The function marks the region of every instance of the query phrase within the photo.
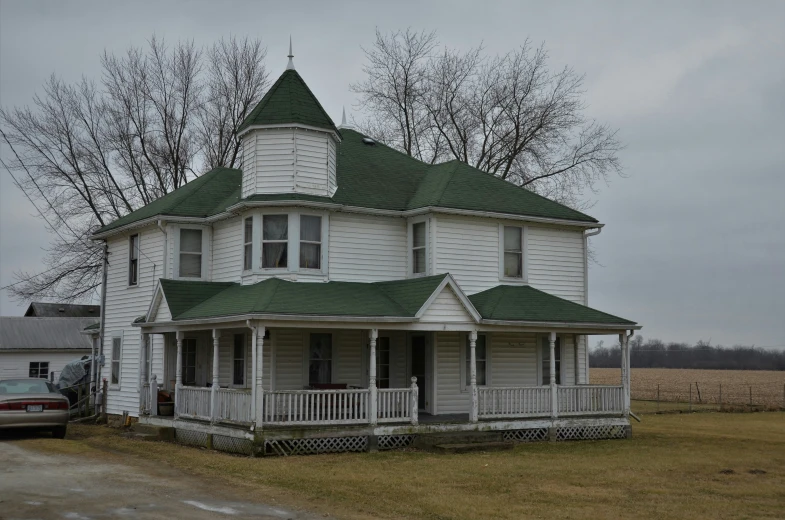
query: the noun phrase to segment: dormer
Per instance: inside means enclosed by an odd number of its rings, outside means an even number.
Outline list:
[[[236,131],[242,142],[242,198],[258,194],[279,194],[298,193],[331,197],[337,189],[336,168],[336,150],[341,138],[339,131],[294,67],[290,47],[289,64],[287,68]]]

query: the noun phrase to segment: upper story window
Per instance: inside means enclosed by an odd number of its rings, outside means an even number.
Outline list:
[[[139,234],[129,236],[129,272],[128,285],[133,286],[138,285],[139,271]]]
[[[262,268],[287,268],[288,246],[288,215],[284,214],[282,215],[264,215],[262,222]]]
[[[426,273],[426,263],[427,259],[426,248],[426,222],[420,222],[412,224],[412,274],[422,274]]]
[[[122,344],[122,336],[113,336],[112,339],[111,365],[110,376],[110,385],[119,385],[120,381],[120,368]]]
[[[253,244],[253,217],[249,217],[244,219],[244,251],[243,270],[252,270]]]
[[[319,216],[301,215],[300,220],[300,268],[311,269],[320,269],[321,267],[322,218]]]
[[[179,277],[185,277],[202,278],[202,247],[203,233],[201,229],[194,229],[180,228],[180,235],[179,268]]]
[[[503,231],[503,277],[508,278],[523,278],[523,227],[515,226],[504,226]]]

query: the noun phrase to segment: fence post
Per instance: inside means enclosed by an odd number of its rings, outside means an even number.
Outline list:
[[[692,412],[692,385],[690,382],[689,393],[689,411]]]

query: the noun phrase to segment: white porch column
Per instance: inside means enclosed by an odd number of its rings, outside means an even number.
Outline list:
[[[551,396],[551,418],[558,418],[558,401],[556,379],[555,347],[556,343],[556,333],[552,331],[549,335],[549,348],[550,362],[549,367],[550,379],[549,377]]]
[[[147,414],[149,411],[148,401],[150,393],[149,382],[149,365],[147,356],[148,352],[147,341],[148,343],[148,334],[144,333],[141,333],[140,344],[140,358],[141,368],[140,375],[141,379],[140,383],[140,414]]]
[[[154,363],[154,343],[152,334],[147,334],[147,339],[146,344],[148,345],[149,353],[148,365],[150,372],[150,397],[148,403],[150,415],[155,416],[158,414],[157,400],[158,396],[158,388],[157,375],[153,372],[152,367]]]
[[[376,368],[376,346],[378,335],[378,329],[371,329],[369,333],[370,345],[369,387],[370,393],[369,397],[370,401],[369,405],[370,424],[376,425],[378,421],[377,414],[377,405]]]
[[[254,371],[254,387],[256,395],[254,406],[256,428],[261,428],[264,420],[264,404],[263,375],[264,367],[263,363],[264,341],[266,330],[266,326],[257,326],[255,334],[256,365]]]
[[[179,414],[181,389],[182,387],[182,356],[183,332],[178,330],[176,333],[176,372],[175,395],[175,405],[174,413],[175,419]]]
[[[218,416],[218,394],[220,370],[219,361],[219,350],[221,331],[220,329],[213,329],[213,371],[211,387],[211,417],[212,421],[216,421]]]
[[[619,335],[619,339],[621,352],[621,370],[623,393],[623,410],[625,415],[628,415],[630,410],[630,379],[629,375],[630,369],[630,362],[628,340],[626,332]]]
[[[478,422],[478,393],[476,381],[476,343],[478,335],[476,331],[471,331],[469,335],[470,359],[470,379],[471,399],[470,422],[474,423]]]

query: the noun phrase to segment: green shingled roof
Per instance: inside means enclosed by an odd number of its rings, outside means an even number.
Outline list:
[[[636,325],[631,321],[609,314],[554,296],[529,286],[517,286],[501,285],[473,295],[468,298],[485,320],[536,322],[578,323],[595,324]]]
[[[238,133],[250,126],[259,125],[299,124],[328,129],[339,133],[332,121],[301,77],[295,70],[291,69],[284,72],[237,129]]]
[[[338,282],[317,283],[289,282],[274,277],[252,285],[242,285],[235,283],[198,282],[162,279],[160,283],[174,321],[251,314],[270,314],[342,316],[395,317],[413,317],[444,279],[446,275],[435,276],[390,282],[372,283]]]

